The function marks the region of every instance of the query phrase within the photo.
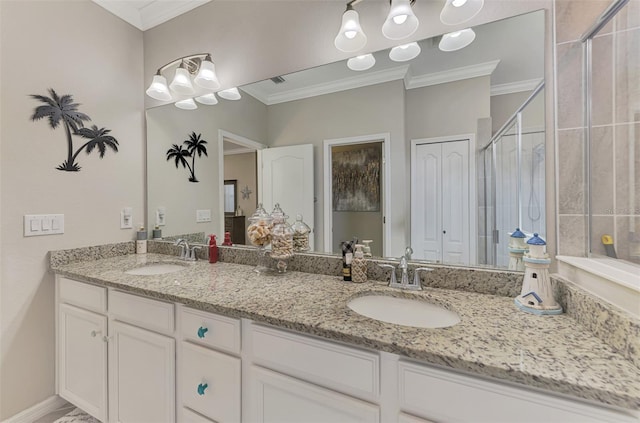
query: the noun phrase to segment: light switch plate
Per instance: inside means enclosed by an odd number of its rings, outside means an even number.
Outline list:
[[[156,209],[156,225],[159,226],[165,226],[166,224],[166,208],[162,206]]]
[[[196,213],[196,222],[199,223],[207,222],[211,222],[211,210],[209,209],[204,209],[202,210],[197,210]]]
[[[63,234],[64,232],[64,214],[47,214],[45,215],[24,215],[24,237]]]
[[[120,218],[120,228],[123,229],[129,229],[133,228],[133,224],[132,209],[131,207],[125,207],[121,209]]]

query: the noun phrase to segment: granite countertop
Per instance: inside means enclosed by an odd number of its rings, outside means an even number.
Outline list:
[[[382,282],[369,282],[362,284],[344,282],[338,277],[298,272],[269,276],[256,274],[251,266],[230,263],[180,262],[171,256],[155,254],[130,255],[52,266],[52,270],[61,275],[82,280],[233,317],[251,319],[255,321],[372,349],[390,352],[429,363],[629,409],[640,410],[640,370],[569,316],[537,316],[525,313],[516,308],[512,298],[443,289],[429,288],[419,292],[407,292],[389,288]],[[405,297],[419,297],[459,313],[462,322],[449,328],[427,329],[402,326],[382,322],[359,315],[346,306],[351,298],[372,293],[382,293]],[[127,275],[124,271],[152,262],[171,262],[185,264],[185,270],[162,275],[144,276]]]

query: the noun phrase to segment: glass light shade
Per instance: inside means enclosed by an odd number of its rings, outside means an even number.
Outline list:
[[[164,101],[171,101],[172,97],[167,86],[167,82],[165,77],[159,74],[155,74],[153,78],[152,82],[146,92],[148,96],[157,100]]]
[[[413,34],[418,29],[419,21],[413,12],[409,0],[392,0],[392,1],[389,13],[382,27],[383,35],[387,38],[393,40],[398,40],[406,38]]]
[[[354,9],[348,9],[343,15],[342,20],[342,24],[338,34],[335,38],[334,43],[337,49],[346,52],[353,52],[359,50],[364,47],[367,41],[367,38],[362,29],[359,22],[359,15]]]
[[[463,23],[475,17],[481,10],[484,4],[484,0],[447,0],[446,3],[441,12],[440,17],[441,22],[448,25],[455,25]]]
[[[197,105],[196,104],[192,98],[188,98],[188,99],[178,101],[174,103],[175,106],[181,109],[186,110],[193,110],[197,109]]]
[[[237,88],[233,87],[234,88],[227,89],[219,92],[216,94],[221,97],[228,100],[240,100],[241,96]]]
[[[367,54],[359,56],[348,59],[347,64],[348,68],[354,71],[362,71],[367,70],[374,66],[376,62],[375,57],[371,54]]]
[[[218,104],[218,101],[214,93],[209,93],[195,98],[195,101],[205,105],[213,105]]]
[[[448,52],[459,50],[467,46],[473,42],[476,36],[475,32],[470,28],[468,28],[463,30],[450,33],[444,34],[439,44],[439,48],[441,51]]]
[[[181,66],[176,69],[174,77],[169,87],[173,92],[183,95],[191,95],[195,93],[195,91],[191,82],[191,80],[188,70]]]
[[[403,45],[392,48],[389,54],[389,58],[394,61],[398,62],[402,62],[410,60],[416,57],[421,53],[421,49],[417,42],[413,42],[408,44]]]
[[[201,62],[199,71],[197,75],[194,80],[197,85],[203,88],[210,90],[216,90],[220,88],[220,84],[215,72],[215,66],[208,55],[207,58]]]

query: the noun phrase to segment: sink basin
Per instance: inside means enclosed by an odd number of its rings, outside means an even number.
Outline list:
[[[130,275],[159,275],[171,273],[179,271],[185,269],[185,266],[177,264],[169,263],[153,263],[142,266],[134,268],[123,272]]]
[[[442,307],[422,300],[405,298],[400,298],[383,295],[369,295],[355,298],[348,302],[348,307],[357,313],[376,320],[400,325],[424,328],[440,328],[452,326],[460,322],[460,318],[457,313],[453,312]]]

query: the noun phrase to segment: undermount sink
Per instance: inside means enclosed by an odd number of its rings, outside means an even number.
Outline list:
[[[143,266],[137,267],[123,272],[130,275],[159,275],[171,273],[186,269],[185,266],[177,264],[171,263],[151,263]]]
[[[348,307],[357,313],[367,317],[381,321],[400,325],[424,328],[442,328],[452,326],[460,322],[460,318],[457,313],[446,309],[438,305],[417,299],[401,298],[384,295],[369,295],[352,299],[347,303]]]

